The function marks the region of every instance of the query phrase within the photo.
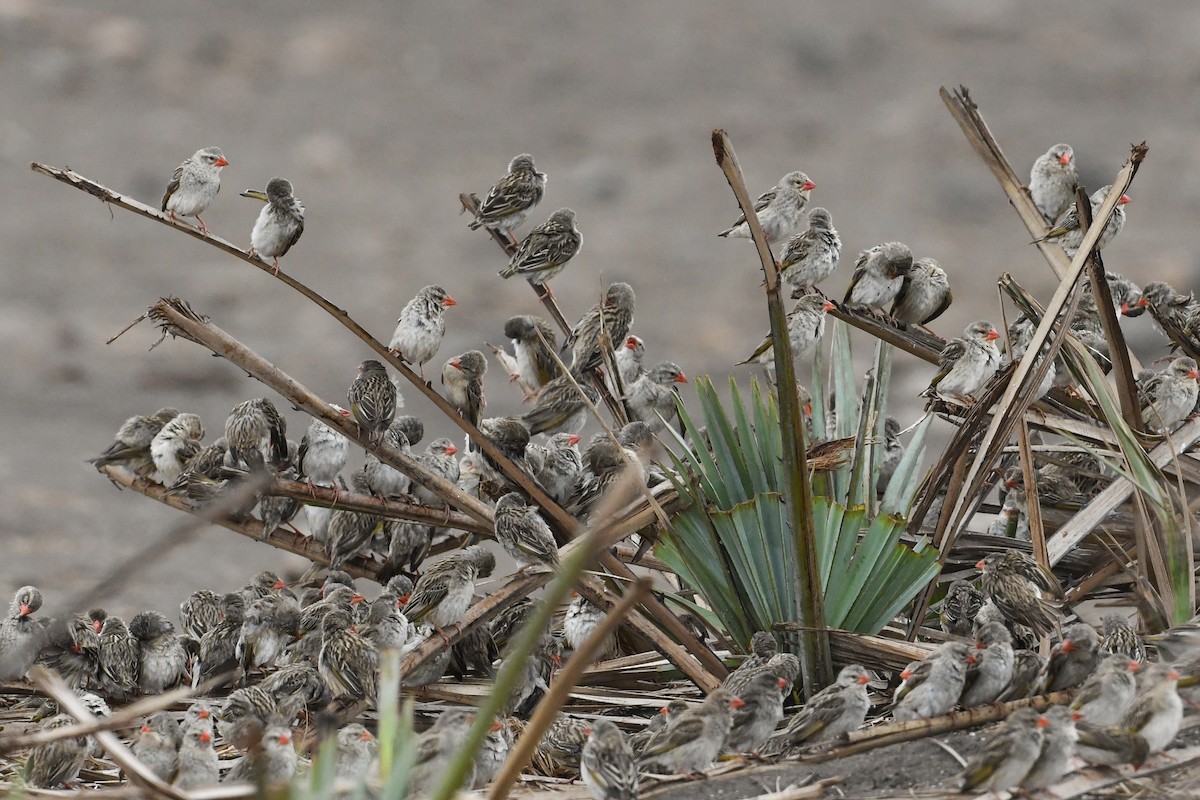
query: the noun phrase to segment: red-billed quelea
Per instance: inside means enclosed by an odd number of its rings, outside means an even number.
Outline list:
[[[1133,702],[1119,724],[1122,729],[1139,735],[1146,740],[1150,754],[1164,750],[1171,744],[1178,732],[1182,721],[1183,703],[1177,692],[1177,685],[1180,675],[1172,665],[1159,662],[1147,667],[1142,685]]]
[[[788,241],[780,260],[779,267],[782,277],[792,288],[793,297],[808,291],[832,274],[839,263],[842,247],[841,239],[832,224],[830,212],[823,208],[813,208],[808,215],[808,228]]]
[[[540,317],[528,315],[510,317],[505,323],[504,334],[511,342],[513,347],[517,377],[530,395],[561,374],[561,369],[554,357],[558,341],[556,331],[548,321]]]
[[[983,602],[982,593],[968,582],[960,579],[951,583],[942,602],[939,616],[940,626],[944,632],[960,636],[964,636],[971,632],[973,621]]]
[[[587,400],[594,404],[599,401],[599,393],[588,383],[578,383],[565,375],[555,379],[543,387],[533,407],[518,418],[531,435],[542,433],[552,434],[560,432],[578,434],[586,425],[588,414]]]
[[[637,761],[633,751],[621,730],[611,721],[601,718],[590,723],[590,733],[583,747],[580,762],[580,777],[591,793],[594,800],[636,800],[638,789],[638,778]]]
[[[582,237],[577,226],[575,212],[568,208],[562,208],[552,213],[546,222],[533,228],[517,248],[507,267],[498,273],[505,279],[518,275],[544,288],[551,279],[560,273],[581,248]]]
[[[362,362],[358,368],[358,374],[348,391],[348,399],[351,411],[361,431],[373,443],[380,442],[393,421],[398,401],[398,391],[390,379],[383,364],[377,360],[369,359]]]
[[[441,629],[458,623],[471,605],[475,587],[476,578],[490,574],[495,565],[495,558],[490,552],[480,546],[472,546],[450,554],[428,567],[418,580],[402,611],[412,624],[429,624]]]
[[[367,488],[372,495],[387,499],[409,494],[411,486],[411,478],[391,465],[382,461],[372,453],[366,453],[362,474]],[[424,434],[424,424],[415,416],[405,415],[395,419],[383,437],[383,443],[387,446],[407,455],[413,456],[412,447],[422,439]]]
[[[1037,692],[1040,676],[1047,660],[1035,651],[1024,649],[1014,651],[1013,669],[1009,684],[996,700],[1000,702],[1008,702],[1029,697]]]
[[[1076,206],[1072,203],[1052,227],[1042,238],[1034,240],[1034,243],[1047,242],[1058,244],[1070,258],[1074,258],[1082,242],[1085,231],[1081,228]],[[1113,240],[1123,227],[1126,216],[1123,206],[1131,201],[1128,195],[1122,194],[1096,242],[1095,249],[1100,250]],[[1109,185],[1094,192],[1089,199],[1093,220],[1113,186]]]
[[[626,403],[632,421],[646,422],[651,431],[658,431],[675,420],[678,415],[676,403],[678,396],[676,385],[689,382],[687,378],[680,367],[672,362],[664,362],[657,365],[626,389]]]
[[[177,772],[173,785],[181,789],[188,790],[207,788],[218,785],[219,779],[218,758],[213,745],[214,738],[211,720],[204,720],[203,723],[191,725],[185,728],[178,752]]]
[[[931,394],[968,403],[987,386],[1001,366],[1001,354],[995,343],[1000,335],[989,321],[977,321],[967,326],[960,338],[956,338],[946,345],[939,358],[939,371],[928,388]]]
[[[624,343],[616,348],[615,355],[615,361],[622,386],[626,387],[631,385],[645,372],[644,361],[645,343],[639,336],[631,335],[626,338]]]
[[[200,451],[205,429],[199,416],[191,413],[181,413],[165,424],[152,440],[150,451],[156,470],[156,478],[162,485],[169,485],[177,479],[187,465]]]
[[[1072,698],[1070,708],[1084,721],[1093,726],[1107,726],[1117,724],[1129,709],[1137,692],[1136,673],[1141,667],[1140,663],[1124,655],[1114,654],[1104,658],[1097,669],[1086,680]]]
[[[571,433],[558,433],[551,436],[546,446],[547,452],[541,468],[536,475],[539,482],[551,497],[560,504],[565,503],[576,479],[582,468],[582,458],[578,448],[579,435]]]
[[[823,336],[825,329],[827,312],[835,308],[834,304],[818,293],[802,295],[787,316],[787,325],[791,353],[794,360],[807,360],[815,351]],[[741,365],[755,361],[773,370],[774,362],[773,337],[768,333],[751,355],[737,364]]]
[[[474,720],[473,712],[460,708],[448,708],[440,714],[432,726],[416,739],[416,758],[409,780],[409,792],[413,795],[425,794],[432,790],[442,778],[455,754],[460,750],[463,742]],[[475,763],[471,761],[462,778],[464,787],[474,784]]]
[[[400,314],[389,345],[389,350],[408,364],[417,365],[423,378],[423,365],[435,356],[445,333],[445,309],[458,304],[440,285],[428,285],[421,289],[414,298],[405,305]]]
[[[1188,357],[1178,357],[1162,372],[1154,373],[1144,380],[1139,381],[1138,389],[1142,396],[1144,405],[1142,415],[1144,423],[1153,430],[1160,432],[1170,432],[1194,412],[1200,392],[1200,373],[1194,360]]]
[[[225,594],[219,599],[222,618],[218,624],[206,632],[200,641],[199,661],[193,670],[192,681],[192,688],[198,687],[200,683],[237,667],[235,651],[244,618],[245,602],[241,594],[234,592]]]
[[[181,736],[178,724],[168,712],[159,712],[145,719],[132,745],[133,754],[161,780],[169,782],[175,777],[177,766],[177,750]]]
[[[220,187],[220,170],[229,164],[219,147],[209,147],[199,150],[176,168],[169,182],[161,203],[161,209],[173,222],[180,216],[196,216],[199,229],[207,236],[208,230],[200,215],[205,211],[218,194]]]
[[[925,325],[938,317],[948,309],[953,299],[948,280],[947,274],[937,261],[931,258],[922,258],[914,261],[911,269],[904,277],[903,282],[890,311],[890,315],[901,322]]]
[[[1134,622],[1119,614],[1106,616],[1102,620],[1102,635],[1100,648],[1103,653],[1116,654],[1121,654],[1143,664],[1148,660],[1145,642],[1136,630]]]
[[[474,218],[469,224],[471,231],[482,227],[506,234],[519,227],[526,218],[529,211],[537,205],[543,197],[547,181],[546,175],[536,170],[533,157],[528,154],[521,154],[514,157],[508,165],[508,173],[493,185],[484,199],[479,205]]]
[[[375,737],[360,723],[351,723],[339,729],[337,735],[337,762],[336,773],[339,778],[359,780],[366,775],[372,760],[371,743]]]
[[[1090,625],[1081,622],[1072,625],[1065,630],[1064,639],[1053,647],[1043,678],[1044,692],[1052,692],[1077,687],[1093,673],[1100,662],[1099,637],[1095,629]]]
[[[527,505],[520,494],[514,492],[503,495],[497,502],[495,509],[495,535],[507,554],[524,567],[546,567],[556,570],[560,565],[559,555],[553,534],[536,506]]]
[[[300,605],[292,598],[284,594],[272,593],[255,600],[247,607],[240,635],[235,650],[243,671],[248,673],[252,670],[273,668],[284,652],[286,645],[293,641],[298,630],[301,614]]]
[[[906,681],[896,690],[893,716],[896,721],[904,721],[941,715],[951,710],[961,695],[971,650],[966,644],[958,642],[948,642],[940,646],[915,667],[905,670],[901,677]]]
[[[35,745],[27,757],[23,769],[23,779],[27,785],[38,788],[52,789],[62,785],[74,784],[88,755],[89,745],[86,737],[66,737]],[[41,730],[46,731],[76,725],[77,721],[68,714],[58,714],[43,724]]]
[[[1072,711],[1066,706],[1056,705],[1049,708],[1042,715],[1048,724],[1043,730],[1043,737],[1040,754],[1029,771],[1020,783],[1020,787],[1025,790],[1045,789],[1055,784],[1070,771],[1070,765],[1078,736]]]
[[[427,470],[451,482],[457,482],[459,475],[458,462],[454,457],[458,450],[449,439],[439,438],[429,443],[422,454],[417,457],[417,461]],[[438,508],[445,508],[445,501],[433,491],[415,482],[410,488],[415,499],[422,504]]]
[[[759,223],[769,243],[773,245],[790,237],[800,226],[810,193],[816,186],[805,173],[797,171],[784,175],[776,185],[759,196],[754,203],[754,209]],[[750,231],[744,214],[740,214],[731,227],[717,234],[721,237],[750,238]]]
[[[139,651],[138,687],[142,694],[159,694],[178,685],[186,668],[187,656],[173,625],[164,615],[156,611],[146,611],[133,616],[128,626],[130,634],[138,641]]]
[[[242,196],[262,201],[266,204],[260,212],[252,229],[249,255],[271,260],[275,275],[280,271],[279,261],[296,243],[304,231],[305,209],[301,202],[294,196],[292,184],[286,179],[275,177],[268,182],[265,191],[249,190],[242,192]]]
[[[237,761],[223,778],[222,783],[245,783],[259,780],[267,786],[283,783],[290,780],[295,775],[298,759],[293,743],[290,729],[279,726],[267,729],[262,737],[261,749],[250,754]]]
[[[175,408],[163,408],[149,416],[137,415],[126,420],[119,429],[114,437],[114,441],[98,456],[89,461],[98,468],[111,464],[126,466],[140,477],[149,477],[154,471],[154,464],[150,452],[150,446],[155,436],[165,424],[179,414]]]
[[[742,700],[724,689],[718,689],[711,692],[700,706],[689,708],[678,715],[661,736],[644,748],[639,755],[642,768],[685,774],[698,772],[709,766],[719,754],[732,726],[734,711],[743,705]]]
[[[447,401],[473,426],[477,426],[486,403],[483,387],[483,377],[487,370],[487,364],[484,354],[478,350],[470,350],[447,361],[441,370],[441,379]]]
[[[835,682],[814,695],[796,715],[789,719],[785,729],[772,738],[765,748],[767,753],[777,753],[804,746],[830,740],[859,728],[863,723],[870,705],[867,688],[869,677],[865,669],[858,665],[849,665],[840,671]]]
[[[783,714],[784,691],[790,686],[788,681],[770,672],[764,672],[755,676],[739,694],[743,704],[734,711],[732,726],[724,745],[725,751],[739,753],[757,751],[774,731]]]
[[[1155,281],[1147,284],[1143,287],[1140,298],[1136,302],[1136,306],[1143,310],[1148,309],[1159,324],[1171,326],[1185,332],[1193,315],[1196,304],[1194,297],[1191,293],[1184,295],[1177,292],[1167,283]]]
[[[982,750],[968,763],[963,772],[961,788],[962,792],[988,790],[996,792],[1017,787],[1030,771],[1040,755],[1044,731],[1050,722],[1033,708],[1022,708],[1013,713],[998,732],[992,735]]]
[[[856,261],[850,284],[845,295],[844,303],[851,306],[863,306],[884,309],[891,305],[899,294],[905,277],[913,267],[913,257],[909,246],[899,242],[887,242],[868,249],[860,253]]]
[[[475,774],[472,786],[476,789],[483,789],[497,775],[507,759],[514,742],[513,731],[501,721],[495,720],[475,756]]]
[[[1074,201],[1078,178],[1075,167],[1073,150],[1069,144],[1061,143],[1055,145],[1035,160],[1032,167],[1028,187],[1032,201],[1047,223],[1052,223],[1060,217]]]
[[[337,481],[348,460],[349,450],[349,440],[341,433],[331,428],[319,419],[313,418],[300,442],[297,459],[299,470],[299,479],[305,481],[311,488],[318,485],[333,488],[336,494],[338,490]],[[351,412],[333,404],[333,409],[344,417],[351,417]]]
[[[1008,685],[1012,676],[1014,653],[1009,632],[1002,623],[992,622],[980,627],[975,637],[974,663],[968,667],[959,704],[966,709],[994,701]]]
[[[618,282],[610,285],[606,291],[604,299],[585,312],[569,334],[563,346],[572,352],[571,370],[577,377],[603,364],[603,348],[613,347],[627,337],[633,324],[636,299],[634,291],[628,283]]]
[[[37,658],[44,642],[44,632],[32,616],[41,606],[44,598],[35,586],[24,586],[17,590],[4,619],[0,626],[0,680],[21,680]]]

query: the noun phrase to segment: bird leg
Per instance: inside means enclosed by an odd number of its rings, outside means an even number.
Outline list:
[[[257,257],[257,252],[253,245],[250,245],[247,250],[247,255],[252,258]]]
[[[552,292],[548,284],[533,284],[536,291],[538,291],[538,299],[543,300],[554,297]]]
[[[209,234],[208,228],[202,219],[199,214],[196,214],[196,218],[198,222],[198,229],[206,236],[210,235]]]
[[[174,223],[178,221],[176,214],[173,210],[167,209],[166,215],[169,220]]]
[[[273,260],[274,276],[278,276],[280,269],[279,260],[276,256]]]

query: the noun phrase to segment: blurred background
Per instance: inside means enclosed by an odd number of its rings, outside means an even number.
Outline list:
[[[830,208],[845,245],[842,268],[821,287],[840,299],[857,251],[896,238],[948,269],[956,302],[932,327],[947,338],[976,318],[1000,319],[994,278],[1007,270],[1045,301],[1053,289],[1050,270],[937,96],[938,86],[967,85],[1019,175],[1055,142],[1070,142],[1089,191],[1111,181],[1136,141],[1150,143],[1123,234],[1105,252],[1107,266],[1138,281],[1166,280],[1185,292],[1197,281],[1193,231],[1200,205],[1198,117],[1200,6],[1184,1],[1156,3],[1152,14],[1121,0],[1095,0],[1082,7],[1023,0],[982,3],[769,2],[441,3],[359,2],[348,8],[291,0],[184,2],[0,0],[0,208],[0,346],[5,354],[0,431],[0,590],[6,597],[24,582],[41,585],[51,614],[63,599],[183,520],[183,515],[131,493],[121,494],[87,464],[126,417],[169,405],[201,414],[214,440],[230,407],[265,390],[230,366],[182,340],[147,351],[157,334],[144,322],[110,345],[104,343],[161,296],[176,294],[326,399],[341,402],[367,349],[322,312],[242,262],[30,172],[30,160],[66,167],[156,206],[174,167],[202,146],[219,145],[232,164],[222,172],[225,189],[204,217],[213,232],[245,247],[259,205],[236,194],[278,175],[290,179],[308,211],[306,233],[282,267],[335,301],[386,343],[402,305],[424,284],[441,282],[458,301],[431,375],[452,355],[501,339],[507,316],[541,311],[527,285],[495,276],[505,262],[498,247],[459,215],[458,192],[486,192],[516,153],[531,152],[549,180],[546,196],[520,234],[562,205],[577,211],[584,249],[553,286],[568,318],[575,319],[612,280],[629,280],[639,295],[635,329],[646,341],[647,364],[674,359],[689,375],[729,376],[767,328],[753,245],[715,237],[736,217],[736,205],[711,155],[710,130],[724,126],[732,137],[753,195],[799,168],[817,183],[810,204]],[[258,569],[295,567],[288,556],[214,527],[144,572],[105,602],[116,613],[171,607],[193,589],[238,587]],[[907,424],[920,413],[915,397],[934,370],[901,353],[893,385]],[[490,415],[515,412],[521,399],[493,363],[487,383]],[[1124,324],[1143,361],[1166,352],[1147,315]],[[431,419],[429,407],[410,390],[408,411]],[[307,420],[291,411],[291,434],[299,440]],[[448,424],[430,422],[426,440],[451,432]],[[872,342],[855,336],[862,356]]]

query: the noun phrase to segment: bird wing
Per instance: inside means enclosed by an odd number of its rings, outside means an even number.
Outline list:
[[[171,197],[180,187],[182,177],[184,169],[184,165],[182,164],[175,169],[169,182],[161,202],[161,211],[166,212],[168,202]]]
[[[856,261],[851,280],[846,292],[843,302],[848,304],[858,282],[867,274],[867,264],[872,251],[869,249],[860,253]]]
[[[280,257],[286,254],[298,241],[304,230],[304,217],[302,213],[295,218],[296,228],[294,232],[279,254]]]
[[[1042,237],[1035,240],[1035,243],[1045,241],[1051,239],[1060,237],[1072,230],[1079,228],[1078,216],[1076,207],[1072,205],[1049,231]]]
[[[950,306],[953,299],[951,290],[947,288],[941,302],[935,310],[929,315],[925,319],[921,320],[921,324],[925,325],[942,315]]]
[[[536,183],[528,180],[528,176],[519,172],[506,174],[493,186],[477,210],[476,219],[483,222],[498,220],[512,213],[526,209],[537,200],[539,193]]]
[[[701,737],[704,732],[704,720],[698,716],[684,716],[674,724],[643,751],[643,756],[652,756],[659,755],[679,747]]]
[[[472,380],[468,382],[466,392],[467,399],[465,415],[472,425],[478,426],[481,416],[481,411],[486,405],[486,400],[484,396],[482,380]]]
[[[966,344],[960,337],[950,341],[942,351],[939,357],[939,370],[930,384],[929,391],[935,390],[940,383],[949,373],[954,366],[966,353]]]
[[[841,716],[846,706],[846,698],[834,687],[829,687],[835,691],[817,693],[787,728],[786,735],[793,744],[798,744],[809,740]]]
[[[418,623],[436,607],[449,593],[447,580],[431,580],[426,585],[414,590],[403,610],[405,615],[411,623]]]
[[[755,360],[766,352],[773,344],[773,337],[768,333],[753,352],[745,359],[736,363],[736,365],[743,365]]]

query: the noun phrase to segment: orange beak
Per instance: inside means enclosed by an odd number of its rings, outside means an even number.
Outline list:
[[[208,719],[210,716],[210,711],[206,710],[200,710],[197,715],[197,719]]]
[[[659,713],[663,715],[664,716],[668,715],[669,712],[667,707],[661,707]]]
[[[1120,206],[1131,202],[1131,198],[1127,195],[1123,194],[1119,200],[1117,205]]]
[[[1070,153],[1064,153],[1059,157],[1060,165],[1065,166],[1070,164],[1072,157]]]
[[[836,305],[831,301],[827,300],[823,305],[823,309],[828,312],[836,309]]]
[[[443,303],[443,307],[448,307],[457,305],[457,303],[451,296],[447,296]]]
[[[1043,716],[1038,718],[1037,727],[1040,728],[1047,728],[1050,724],[1048,719]]]
[[[736,697],[730,703],[731,708],[736,709],[740,708],[745,706],[745,701],[740,698]]]
[[[1127,666],[1127,670],[1130,672],[1135,673],[1142,668],[1142,664],[1135,660],[1131,660]]]
[[[354,604],[365,602],[365,597],[358,593],[355,593],[351,599],[351,603]]]
[[[92,625],[93,629],[98,633],[102,631],[103,623],[99,620],[93,620]]]
[[[913,673],[911,669],[904,669],[900,674],[901,680],[907,680],[911,677]]]
[[[410,598],[410,594],[406,594],[398,597],[398,607],[401,607],[408,602]]]
[[[1072,711],[1072,720],[1076,722],[1080,721],[1084,716],[1078,711]]]
[[[147,734],[151,732],[151,727],[147,724],[143,724],[140,729],[140,734]]]
[[[208,743],[212,741],[212,735],[210,731],[206,729],[201,731],[199,736],[199,740],[204,743]]]
[[[1061,648],[1061,652],[1068,653],[1072,652],[1076,649],[1074,645],[1070,639],[1065,639],[1062,643]]]
[[[343,417],[349,418],[351,415],[351,411],[350,411],[346,409],[341,409],[340,412]]]
[[[1120,311],[1122,315],[1128,315],[1129,311],[1129,304],[1123,301],[1120,307]]]
[[[625,347],[630,350],[636,350],[638,343],[638,339],[632,336],[627,339],[625,343]]]
[[[290,744],[291,740],[291,734],[286,732],[279,735],[278,739],[278,743],[282,745]]]
[[[364,730],[360,737],[361,741],[369,741],[374,738],[372,734],[368,731]]]
[[[1149,304],[1145,297],[1141,297],[1136,303],[1136,307],[1146,308]]]
[[[1167,681],[1177,681],[1180,679],[1180,675],[1178,671],[1172,668],[1167,674]]]
[[[490,729],[491,732],[496,732],[500,730],[503,726],[500,721],[494,721]]]
[[[975,648],[978,650],[982,650],[986,649],[986,645],[984,643],[977,641],[975,644]]]
[[[865,673],[857,678],[857,683],[861,685],[865,685],[869,683],[869,678]]]
[[[991,341],[998,339],[1000,335],[996,329],[992,328],[988,333],[985,338],[986,340]]]
[[[21,603],[19,607],[19,616],[23,617],[27,616],[32,613],[32,609],[30,607],[27,603]]]
[[[977,660],[974,654],[969,654],[965,660],[968,665],[974,665]]]
[[[1196,370],[1190,370],[1187,376],[1190,379],[1196,379],[1200,377],[1200,373]]]
[[[223,157],[219,157],[217,161],[213,163],[215,167],[221,167],[228,166],[229,162]]]
[[[580,440],[579,436],[575,434],[570,434],[568,439],[569,445],[573,445],[577,444]]]
[[[457,448],[451,444],[445,451],[446,455],[453,455],[457,453]]]
[[[984,562],[985,561],[981,560],[975,565],[976,569],[982,571],[984,568]]]
[[[281,578],[273,584],[272,589],[282,589],[287,587],[287,585]]]
[[[781,690],[785,689],[788,685],[788,681],[783,678],[778,678],[778,686]]]
[[[675,377],[674,382],[681,383],[688,383],[688,380],[685,375],[681,372],[680,374]]]
[[[816,188],[816,184],[810,180],[806,180],[802,186],[802,190],[810,190]]]

